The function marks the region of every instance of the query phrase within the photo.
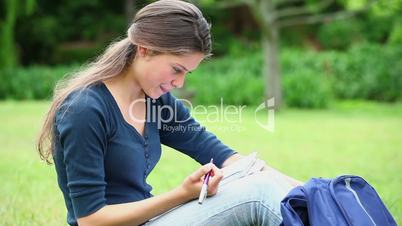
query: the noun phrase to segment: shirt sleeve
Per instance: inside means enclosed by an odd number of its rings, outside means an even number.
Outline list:
[[[76,218],[84,217],[93,213],[106,205],[105,192],[106,185],[104,167],[104,156],[107,142],[105,117],[101,109],[90,96],[85,98],[77,98],[70,106],[68,101],[58,112],[56,118],[56,133],[62,148],[63,164],[64,162],[67,179],[67,186]]]
[[[160,98],[162,102],[162,106],[160,106],[160,126],[159,130],[161,142],[163,144],[178,150],[183,153],[189,156],[201,164],[205,164],[209,162],[212,157],[214,160],[214,164],[220,167],[227,158],[236,153],[236,152],[224,144],[213,134],[209,132],[194,119],[188,110],[181,101],[177,100],[174,96],[169,93],[167,93]]]

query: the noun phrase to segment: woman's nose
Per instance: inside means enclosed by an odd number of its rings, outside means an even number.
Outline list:
[[[185,77],[184,74],[183,75],[179,75],[178,77],[173,80],[172,79],[171,85],[175,88],[182,88],[184,84]]]

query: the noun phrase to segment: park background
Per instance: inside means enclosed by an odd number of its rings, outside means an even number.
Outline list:
[[[199,0],[193,2],[200,7],[212,25],[214,56],[205,62],[187,78],[184,88],[175,92],[177,96],[188,99],[195,105],[214,106],[223,100],[225,105],[246,106],[241,119],[234,124],[225,120],[207,121],[204,115],[196,115],[206,128],[215,133],[222,141],[243,154],[255,151],[272,166],[298,179],[305,181],[312,177],[333,177],[343,174],[360,175],[374,186],[397,221],[402,223],[402,1],[398,0],[224,0]],[[0,129],[0,225],[65,225],[66,211],[53,166],[41,161],[34,147],[44,115],[48,109],[56,81],[93,59],[111,42],[124,35],[135,11],[151,1],[141,0],[112,1],[108,0],[3,0],[0,4]],[[147,180],[154,188],[154,194],[159,194],[175,187],[191,172],[198,167],[197,163],[178,152],[164,147],[161,160]],[[272,96],[277,97],[275,108],[275,130],[271,133],[257,123],[266,120],[266,111],[255,111],[259,105]]]

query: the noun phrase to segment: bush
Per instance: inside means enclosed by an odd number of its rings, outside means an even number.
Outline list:
[[[381,16],[367,16],[367,18],[361,18],[364,20],[363,35],[364,35],[366,40],[372,43],[385,43],[385,42],[390,34],[390,32],[392,29],[393,21],[397,19],[396,18],[392,16],[388,15],[388,16],[385,15]]]
[[[336,94],[339,98],[356,99],[368,99],[382,101],[395,101],[401,98],[402,82],[402,72],[401,68],[402,60],[402,47],[395,45],[391,45],[383,46],[371,44],[362,44],[352,48],[346,53],[340,53],[334,58],[332,67],[334,78],[333,86]]]
[[[282,75],[284,101],[289,106],[319,108],[327,106],[333,97],[341,99],[368,99],[382,101],[395,101],[402,100],[402,48],[398,45],[375,45],[366,43],[350,48],[347,52],[329,51],[317,53],[299,49],[284,49],[281,53]],[[183,92],[179,93],[184,99],[192,96],[194,103],[208,105],[219,104],[223,97],[224,104],[247,105],[259,105],[264,99],[264,92],[265,80],[262,75],[263,57],[259,50],[242,56],[232,56],[214,59],[201,65],[194,73],[188,75]],[[76,66],[65,66],[53,67],[34,66],[26,68],[19,68],[0,71],[0,99],[10,98],[15,99],[44,99],[50,97],[55,83],[65,74],[74,70]]]
[[[263,56],[259,53],[254,53],[242,58],[229,57],[215,60],[200,66],[198,70],[188,77],[186,88],[195,93],[194,101],[199,104],[220,104],[220,98],[224,98],[224,103],[228,104],[247,105],[259,105],[264,99],[264,90],[265,80],[262,76]],[[315,65],[317,56],[313,54],[310,54],[307,61],[301,59],[306,59],[302,51],[295,50],[285,51],[282,57],[282,65],[286,65],[283,74],[283,90],[286,104],[291,107],[318,108],[322,108],[327,106],[331,99],[330,80],[322,75],[319,69],[320,65]]]
[[[347,52],[331,51],[317,53],[299,50],[287,50],[282,52],[282,66],[285,80],[287,75],[292,75],[306,71],[310,74],[320,75],[324,74],[328,76],[333,94],[336,98],[343,99],[366,99],[391,102],[401,100],[402,96],[402,62],[402,48],[398,45],[382,45],[363,43],[352,47]]]
[[[91,60],[87,60],[90,59],[95,59],[98,54],[101,54],[105,47],[99,44],[93,43],[75,43],[79,46],[78,47],[74,47],[74,42],[72,46],[59,46],[54,52],[54,56],[52,60],[50,60],[51,62],[55,64],[59,64],[63,63],[65,64],[84,63]]]
[[[331,98],[331,94],[330,85],[328,79],[321,74],[317,74],[313,71],[302,71],[292,75],[288,75],[284,78],[283,87],[284,97],[287,105],[292,107],[309,108],[324,108],[328,106]]]
[[[330,70],[327,63],[334,54],[333,52],[318,53],[295,49],[289,49],[282,52],[282,59],[283,83],[283,91],[284,99],[287,105],[292,107],[311,108],[324,108],[328,106],[333,96],[331,87],[332,81],[331,77],[329,77]]]
[[[54,87],[57,81],[61,78],[68,72],[72,71],[72,67],[65,67],[67,66],[53,68],[40,66],[33,66],[27,69],[23,68],[17,68],[4,70],[0,71],[0,99],[14,99],[18,100],[29,99],[48,99],[51,95]]]
[[[331,49],[341,49],[341,50],[345,49],[355,42],[359,42],[365,38],[362,31],[363,24],[359,21],[355,19],[351,19],[349,20],[342,20],[333,22],[320,26],[318,33],[318,37],[320,41],[324,48]]]
[[[196,103],[203,104],[219,104],[222,97],[225,104],[238,104],[255,105],[261,103],[264,98],[264,81],[261,75],[262,59],[262,55],[259,53],[255,53],[245,57],[228,57],[214,60],[201,65],[193,74],[189,75],[185,88],[191,92],[195,93],[194,100]]]

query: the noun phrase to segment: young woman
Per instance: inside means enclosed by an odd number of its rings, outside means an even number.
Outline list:
[[[58,84],[38,142],[38,149],[42,158],[49,162],[53,159],[57,173],[59,186],[63,194],[68,212],[66,221],[71,225],[90,226],[105,225],[278,225],[281,220],[279,205],[280,201],[292,186],[293,180],[277,173],[266,165],[262,172],[240,178],[236,178],[224,184],[219,185],[224,176],[221,169],[243,157],[218,140],[216,136],[204,130],[190,115],[189,110],[168,91],[183,86],[186,74],[196,69],[202,60],[211,54],[210,27],[198,8],[187,2],[176,0],[161,0],[146,6],[137,13],[127,33],[127,37],[110,45],[100,57],[85,68]],[[150,194],[152,187],[145,181],[161,156],[161,144],[177,149],[204,165],[187,177],[182,184],[167,193],[156,196]],[[212,170],[212,176],[209,182],[208,193],[209,198],[200,206],[195,200],[199,195],[203,181],[203,176]],[[169,128],[179,125],[186,129],[172,132]],[[208,163],[212,157],[215,163]]]

